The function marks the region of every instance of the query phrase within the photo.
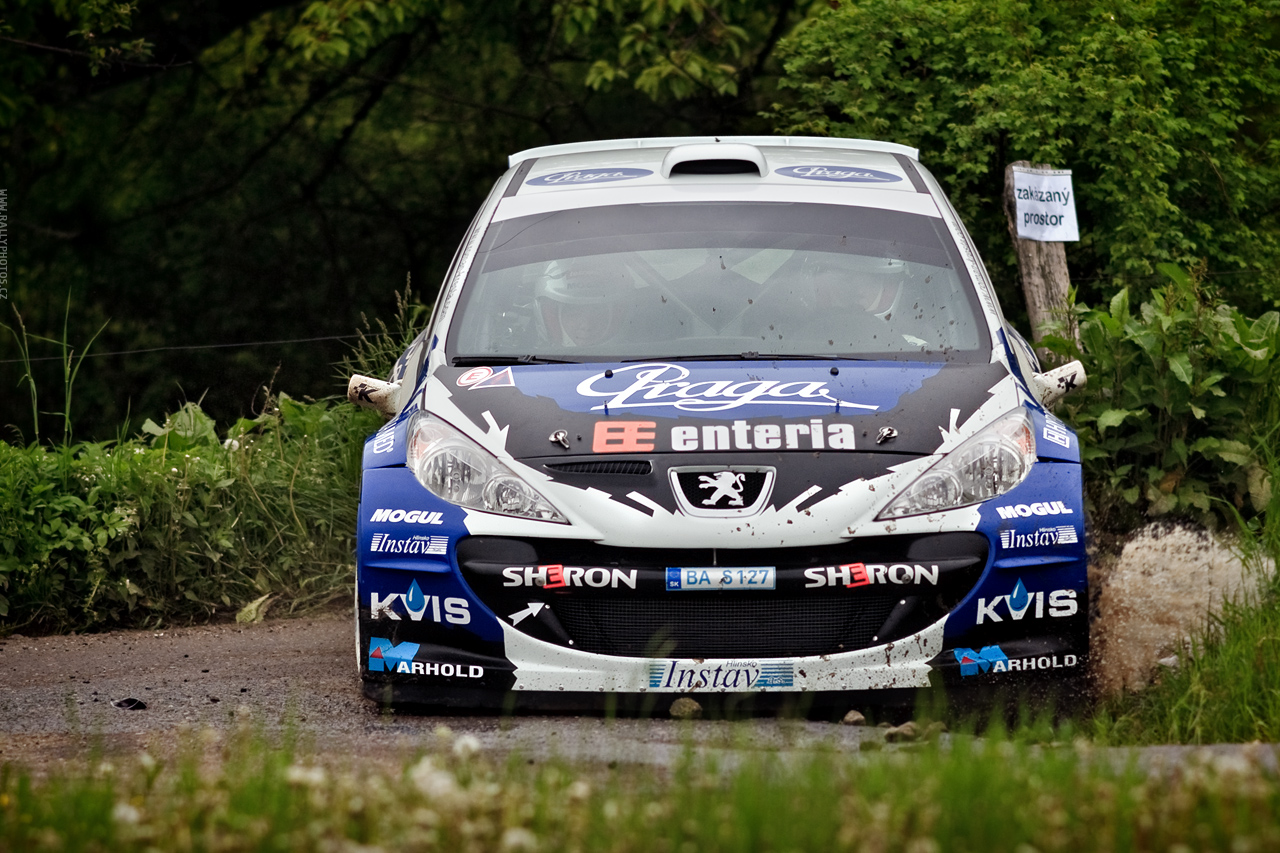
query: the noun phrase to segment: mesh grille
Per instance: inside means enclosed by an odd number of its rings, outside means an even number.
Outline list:
[[[652,471],[652,463],[646,460],[641,461],[611,460],[609,461],[593,461],[558,463],[548,463],[545,467],[559,472],[583,474],[624,475],[649,475]]]
[[[629,656],[764,658],[830,654],[873,646],[873,638],[901,597],[897,595],[865,595],[854,598],[789,597],[747,598],[726,594],[691,592],[684,599],[672,595],[661,599],[563,598],[551,606],[569,635],[574,639],[574,648],[593,653]]]

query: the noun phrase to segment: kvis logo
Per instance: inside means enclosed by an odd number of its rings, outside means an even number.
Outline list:
[[[1012,593],[991,598],[978,598],[976,624],[981,626],[985,622],[1003,622],[1006,617],[1018,622],[1028,616],[1038,619],[1045,616],[1046,591],[1030,593],[1019,578]],[[1048,616],[1055,618],[1068,617],[1078,612],[1077,593],[1075,589],[1061,589],[1048,592]],[[1005,616],[1000,615],[1001,608]]]
[[[402,618],[395,608],[398,604],[413,622],[421,621],[429,611],[431,615],[431,621],[438,622],[445,621],[452,624],[464,625],[470,623],[469,602],[464,598],[425,595],[414,579],[406,593],[393,593],[383,596],[376,592],[370,592],[370,617],[374,619],[385,618],[398,621]]]

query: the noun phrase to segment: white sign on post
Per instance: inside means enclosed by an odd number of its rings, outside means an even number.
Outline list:
[[[1036,169],[1014,166],[1013,175],[1018,238],[1045,242],[1061,242],[1078,241],[1079,237],[1070,170]]]

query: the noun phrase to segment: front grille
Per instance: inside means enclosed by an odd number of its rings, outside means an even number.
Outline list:
[[[477,536],[462,538],[457,547],[458,562],[468,586],[504,623],[540,640],[591,653],[633,657],[728,658],[784,658],[848,652],[899,639],[938,621],[970,592],[989,559],[986,537],[974,532],[875,538],[819,546],[769,549],[679,549],[612,547],[579,540],[548,540]],[[668,591],[667,567],[776,567],[775,590]],[[832,580],[835,569],[853,563],[921,565],[933,571],[936,582],[882,583],[851,588]]]
[[[602,654],[642,657],[682,657],[743,658],[793,657],[834,653],[871,646],[876,633],[902,596],[861,596],[855,601],[846,596],[838,599],[811,596],[735,597],[733,593],[693,592],[686,598],[643,599],[565,598],[552,605],[577,650]]]

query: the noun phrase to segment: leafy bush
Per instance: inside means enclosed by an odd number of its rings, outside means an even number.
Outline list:
[[[1116,2],[1035,3],[1025,0],[855,0],[831,5],[780,43],[785,98],[772,114],[779,132],[890,139],[915,145],[953,196],[988,262],[1011,284],[1014,271],[1001,202],[1005,164],[1022,159],[1073,169],[1083,240],[1068,247],[1072,269],[1079,277],[1149,276],[1158,261],[1189,263],[1206,256],[1216,272],[1233,272],[1254,285],[1235,302],[1255,311],[1280,297],[1280,230],[1276,230],[1275,185],[1280,176],[1274,150],[1280,79],[1276,34],[1280,11],[1278,0],[1217,0],[1205,4],[1172,0],[1120,0]]]
[[[143,438],[115,443],[84,443],[53,448],[0,445],[0,630],[54,631],[203,620],[273,596],[294,607],[330,598],[348,586],[352,575],[357,486],[362,439],[380,423],[376,414],[327,401],[304,403],[282,394],[269,400],[262,416],[237,421],[222,444],[211,419],[190,402],[160,425],[146,421]]]
[[[1076,306],[1083,352],[1059,336],[1045,341],[1060,355],[1082,358],[1089,376],[1087,387],[1064,400],[1064,415],[1079,430],[1088,492],[1096,520],[1106,527],[1123,529],[1139,523],[1139,516],[1188,515],[1210,524],[1240,516],[1257,521],[1269,514],[1273,525],[1280,521],[1276,443],[1280,438],[1280,314],[1271,311],[1253,321],[1220,300],[1219,295],[1204,283],[1201,269],[1188,273],[1170,265],[1160,265],[1169,280],[1133,311],[1128,290],[1121,290],[1105,309]]]

